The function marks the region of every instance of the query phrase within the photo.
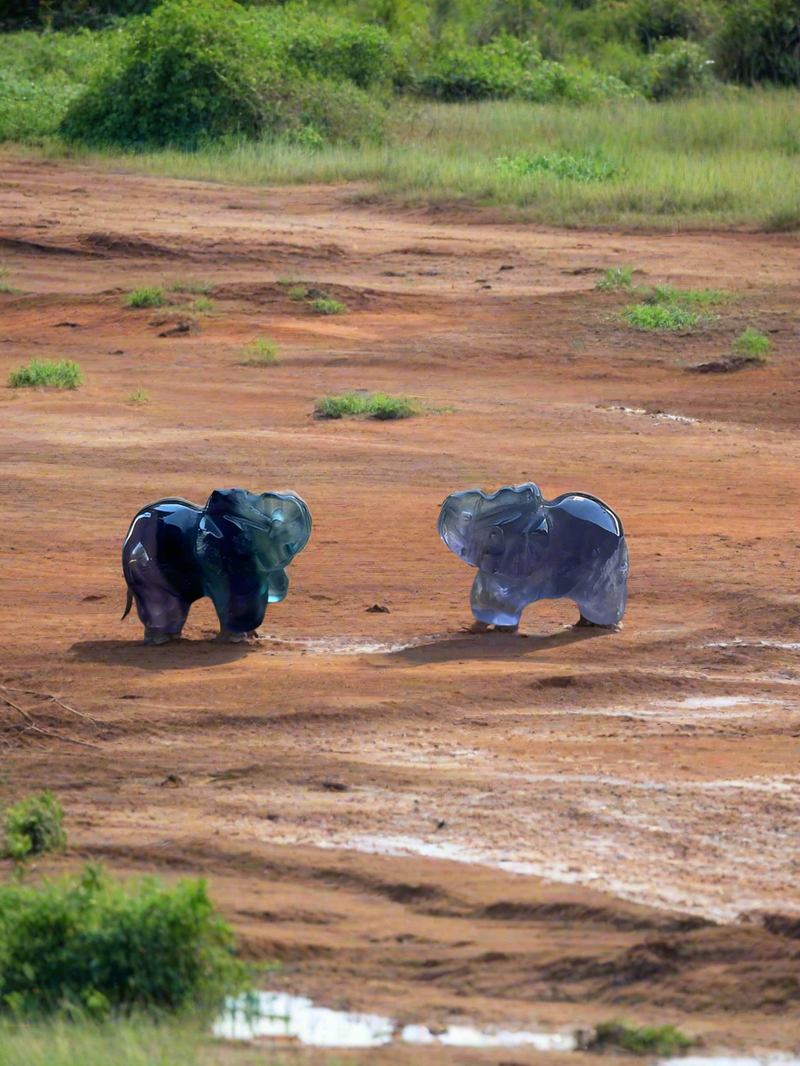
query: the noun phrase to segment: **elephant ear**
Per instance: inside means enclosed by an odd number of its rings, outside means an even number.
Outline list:
[[[259,513],[272,524],[271,536],[281,543],[295,545],[293,554],[300,552],[306,545],[310,537],[312,523],[309,509],[304,500],[294,493],[277,493],[265,492],[255,499],[255,506]]]

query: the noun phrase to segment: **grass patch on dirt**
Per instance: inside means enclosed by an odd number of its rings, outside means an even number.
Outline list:
[[[672,305],[685,308],[693,307],[704,308],[727,303],[732,299],[732,294],[724,290],[714,289],[680,290],[670,285],[655,286],[648,294],[647,298],[650,302],[665,305]]]
[[[771,346],[770,338],[762,332],[749,326],[740,336],[733,341],[732,346],[733,352],[739,355],[755,358],[762,362],[766,362],[767,354]]]
[[[170,292],[208,296],[213,293],[213,284],[209,282],[199,281],[177,281],[170,286]]]
[[[214,302],[206,297],[202,296],[193,301],[192,310],[198,313],[211,313],[215,307]]]
[[[0,270],[0,293],[11,294],[15,294],[20,291],[10,284],[6,279],[8,275],[8,270]]]
[[[326,297],[314,299],[311,305],[314,311],[319,314],[328,315],[332,315],[345,313],[349,310],[346,305],[332,298]]]
[[[353,417],[365,415],[380,420],[394,420],[408,417],[419,413],[419,407],[409,399],[402,397],[394,397],[384,394],[346,393],[340,395],[324,397],[316,402],[314,412],[317,417],[328,419],[339,419],[343,417]]]
[[[602,276],[595,282],[595,290],[600,291],[629,290],[632,286],[633,267],[627,267],[623,267],[604,269]]]
[[[128,405],[135,406],[143,406],[148,402],[149,398],[148,392],[144,388],[140,388],[126,395],[125,401]]]
[[[136,309],[162,307],[166,302],[166,300],[163,288],[157,287],[145,287],[137,288],[127,295],[125,302],[127,306]]]
[[[679,1055],[691,1048],[693,1041],[671,1025],[654,1027],[634,1028],[617,1021],[599,1024],[589,1045],[589,1050],[609,1050],[624,1051],[635,1054],[655,1054],[669,1057]]]
[[[73,149],[73,157],[106,160],[109,167],[164,176],[257,185],[272,184],[360,182],[371,186],[359,196],[383,196],[411,203],[459,201],[518,209],[524,219],[560,225],[620,224],[670,229],[686,224],[709,226],[756,224],[787,233],[800,225],[800,161],[791,132],[796,126],[796,92],[789,90],[743,90],[727,95],[661,102],[619,101],[576,107],[561,103],[536,104],[520,101],[421,104],[397,118],[391,144],[327,145],[312,153],[296,145],[265,142],[208,145],[191,154],[177,151],[92,153]],[[568,181],[551,172],[526,173],[496,166],[497,157],[515,158],[532,150],[542,155],[603,160],[618,168],[606,181]],[[45,150],[52,155],[64,155],[64,147],[55,142]]]
[[[47,387],[72,390],[77,389],[83,382],[82,374],[78,363],[70,360],[51,361],[47,360],[32,359],[27,365],[11,371],[8,377],[8,384],[10,388],[33,387]]]
[[[240,365],[263,367],[278,364],[278,347],[276,343],[262,337],[257,337],[243,349]]]
[[[633,328],[645,331],[677,331],[693,329],[700,321],[702,317],[697,313],[674,306],[666,306],[658,304],[640,303],[626,308],[622,315],[623,320]]]

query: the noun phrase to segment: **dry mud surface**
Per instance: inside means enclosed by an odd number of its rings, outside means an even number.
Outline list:
[[[713,1049],[795,1048],[800,1017],[800,533],[798,529],[800,244],[793,238],[743,233],[657,235],[556,231],[463,215],[358,203],[347,188],[256,189],[153,179],[6,157],[0,164],[0,258],[19,294],[0,294],[0,375],[33,357],[78,359],[87,381],[77,393],[0,389],[2,496],[0,670],[0,713],[0,800],[47,785],[63,796],[72,850],[56,867],[96,858],[123,874],[204,875],[249,956],[282,961],[269,983],[336,1007],[376,1010],[406,1022],[575,1028],[613,1017],[678,1025]],[[138,621],[119,622],[125,597],[118,552],[130,518],[143,503],[168,494],[204,501],[212,488],[296,489],[314,514],[312,541],[291,567],[288,600],[269,609],[258,645],[212,644],[216,621],[207,600],[194,607],[180,645],[143,648]],[[438,506],[451,490],[535,480],[548,497],[576,488],[602,496],[624,517],[631,555],[630,603],[621,634],[571,630],[577,612],[566,601],[529,607],[520,634],[465,635],[471,574],[436,538]],[[628,298],[593,291],[599,269],[633,264],[637,282],[724,287],[738,294],[713,325],[677,337],[635,333],[613,318]],[[429,412],[401,423],[313,420],[315,397],[357,388],[416,396]],[[122,307],[132,287],[198,279],[213,284],[214,312],[197,315],[188,333],[159,337],[180,318],[182,295],[165,312]],[[747,324],[771,334],[769,365],[728,375],[693,375],[685,367],[723,354]],[[414,1062],[538,1062],[535,1052],[418,1049]],[[344,300],[351,313],[325,318],[287,296],[287,279]],[[281,363],[264,369],[239,365],[243,345],[260,335],[280,343]],[[407,1062],[408,1048],[367,1052],[373,1062]],[[125,396],[141,386],[150,394],[146,407],[126,406]]]

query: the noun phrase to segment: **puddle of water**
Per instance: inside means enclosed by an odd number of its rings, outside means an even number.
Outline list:
[[[784,642],[765,640],[756,640],[752,641],[740,640],[713,642],[704,644],[703,647],[716,648],[738,648],[757,647],[772,648],[784,650],[800,651],[800,642]]]
[[[317,1006],[309,999],[284,993],[262,992],[229,1001],[226,1012],[213,1026],[215,1037],[232,1040],[250,1040],[261,1037],[292,1038],[307,1046],[348,1048],[381,1046],[396,1041],[411,1044],[435,1044],[460,1047],[529,1047],[544,1051],[573,1051],[577,1046],[575,1036],[563,1033],[541,1033],[501,1029],[484,1031],[470,1026],[458,1025],[434,1031],[423,1025],[407,1025],[400,1029],[392,1019],[379,1015],[345,1012]]]
[[[611,405],[602,409],[613,411],[619,411],[626,414],[635,415],[649,415],[657,423],[663,421],[673,421],[678,423],[687,425],[696,423],[698,420],[690,417],[661,412],[648,413],[645,409],[631,408],[620,405]]]
[[[433,643],[448,636],[447,634],[437,634],[417,637],[404,641],[388,643],[376,641],[369,638],[328,637],[312,638],[288,638],[264,633],[260,639],[265,643],[282,646],[317,655],[352,655],[393,653]]]

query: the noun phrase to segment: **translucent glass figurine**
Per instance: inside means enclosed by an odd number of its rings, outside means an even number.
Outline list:
[[[161,644],[179,637],[192,603],[205,596],[212,598],[220,623],[220,640],[241,641],[252,635],[263,620],[267,604],[285,599],[289,582],[285,569],[307,543],[311,532],[311,515],[305,502],[294,493],[266,493],[256,495],[241,489],[215,490],[203,508],[179,498],[161,499],[141,509],[132,522],[122,548],[123,573],[129,589],[125,619],[135,598],[138,615],[145,628],[144,644]]]
[[[492,625],[510,631],[517,629],[524,606],[542,599],[570,598],[580,610],[579,625],[613,626],[623,618],[627,596],[628,552],[622,524],[616,514],[600,500],[585,493],[568,493],[546,502],[536,484],[529,483],[514,487],[508,485],[489,495],[478,489],[453,493],[444,501],[438,521],[438,534],[451,551],[478,570],[471,590],[470,603],[476,622],[471,631],[482,632]]]

